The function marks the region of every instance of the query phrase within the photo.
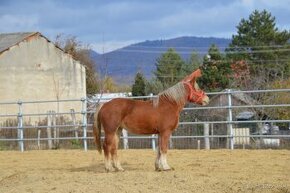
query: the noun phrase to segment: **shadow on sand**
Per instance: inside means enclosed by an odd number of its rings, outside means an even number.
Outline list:
[[[77,167],[68,169],[68,171],[73,172],[84,172],[101,173],[107,173],[106,169],[105,171],[104,163],[93,163],[95,164],[91,164],[87,166],[81,167]],[[126,170],[124,171],[135,171],[141,169],[137,167],[134,167],[134,165],[130,165],[127,163],[122,163],[122,167]]]

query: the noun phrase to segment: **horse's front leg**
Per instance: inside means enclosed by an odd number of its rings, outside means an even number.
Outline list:
[[[155,170],[158,171],[164,171],[171,170],[171,168],[168,164],[167,161],[167,157],[168,143],[169,137],[170,139],[171,132],[162,132],[164,133],[160,133],[158,139],[158,144],[157,156],[155,164]]]

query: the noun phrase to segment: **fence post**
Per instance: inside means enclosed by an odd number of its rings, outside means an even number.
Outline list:
[[[41,145],[40,141],[41,135],[41,130],[39,127],[37,130],[37,144],[39,151],[41,149]],[[36,126],[38,126],[38,123],[36,123]]]
[[[74,132],[76,140],[78,141],[79,136],[78,135],[78,127],[74,125],[78,124],[76,122],[75,110],[74,109],[70,109],[71,116],[74,127]]]
[[[123,145],[124,149],[129,149],[128,140],[128,134],[127,130],[123,129],[122,128],[123,141]]]
[[[234,144],[233,131],[232,118],[233,120],[232,115],[232,100],[231,91],[232,93],[231,89],[227,89],[228,103],[228,125],[229,143],[230,143],[229,145],[231,150],[235,149],[234,148]]]
[[[155,139],[157,135],[153,134],[151,136],[151,140],[152,150],[155,151],[156,151],[156,139]],[[154,100],[153,95],[154,97],[153,93],[150,93],[149,95],[151,100],[153,101],[153,105],[154,104]]]
[[[153,134],[152,134],[151,138],[152,137],[151,141],[152,139],[152,150],[155,151],[156,151],[156,147],[155,136],[157,135]]]
[[[209,123],[205,123],[204,126],[204,133],[205,147],[206,150],[209,150],[210,148],[209,133]]]
[[[18,131],[17,129],[18,138],[19,142],[18,140],[19,147],[21,152],[24,152],[24,143],[23,138],[24,140],[23,127],[23,114],[22,103],[23,105],[22,101],[19,100],[17,104],[18,104],[19,109],[17,117],[18,119]]]
[[[48,144],[48,148],[51,149],[52,149],[53,146],[52,141],[52,131],[51,133],[52,127],[52,111],[48,111],[47,114],[47,134],[48,142],[47,140]]]
[[[213,138],[214,134],[214,124],[212,123],[210,124],[211,134],[211,138],[210,139],[212,145],[214,142],[214,136]]]
[[[84,151],[87,151],[87,102],[86,98],[82,98],[81,100],[82,104],[82,113],[81,111],[82,117],[82,121],[83,137]]]
[[[51,113],[51,117],[53,132],[54,141],[53,145],[54,143],[54,148],[57,148],[55,149],[59,148],[59,138],[58,140],[59,136],[59,127],[55,126],[57,125],[56,117],[57,119],[56,115],[57,116],[55,111],[52,110]]]

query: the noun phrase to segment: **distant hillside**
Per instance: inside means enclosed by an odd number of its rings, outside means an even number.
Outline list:
[[[141,71],[148,78],[152,77],[152,73],[155,69],[155,64],[156,60],[160,55],[168,50],[168,48],[174,48],[181,56],[184,60],[188,60],[192,52],[195,51],[199,53],[201,57],[206,54],[211,44],[215,44],[223,50],[228,46],[231,41],[230,39],[208,37],[210,38],[194,37],[181,37],[173,39],[161,40],[147,41],[130,45],[126,47],[104,54],[92,53],[92,57],[96,62],[98,64],[96,68],[104,75],[107,71],[107,75],[111,76],[115,79],[117,83],[124,84],[132,84],[134,80],[135,75],[137,71]]]

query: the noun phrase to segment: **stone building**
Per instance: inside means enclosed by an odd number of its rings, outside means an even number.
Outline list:
[[[75,60],[72,56],[66,53],[39,32],[32,32],[28,33],[14,33],[0,34],[0,101],[2,104],[6,102],[29,101],[59,100],[74,99],[80,99],[86,96],[86,73],[85,68],[80,62]],[[45,113],[51,110],[57,112],[69,112],[71,108],[77,111],[81,111],[81,102],[66,102],[56,103],[35,103],[29,104],[23,103],[22,108],[23,114],[28,113],[32,114],[41,113]],[[18,114],[18,105],[10,105],[0,105],[0,115],[14,114]],[[30,116],[29,119],[35,119]]]

